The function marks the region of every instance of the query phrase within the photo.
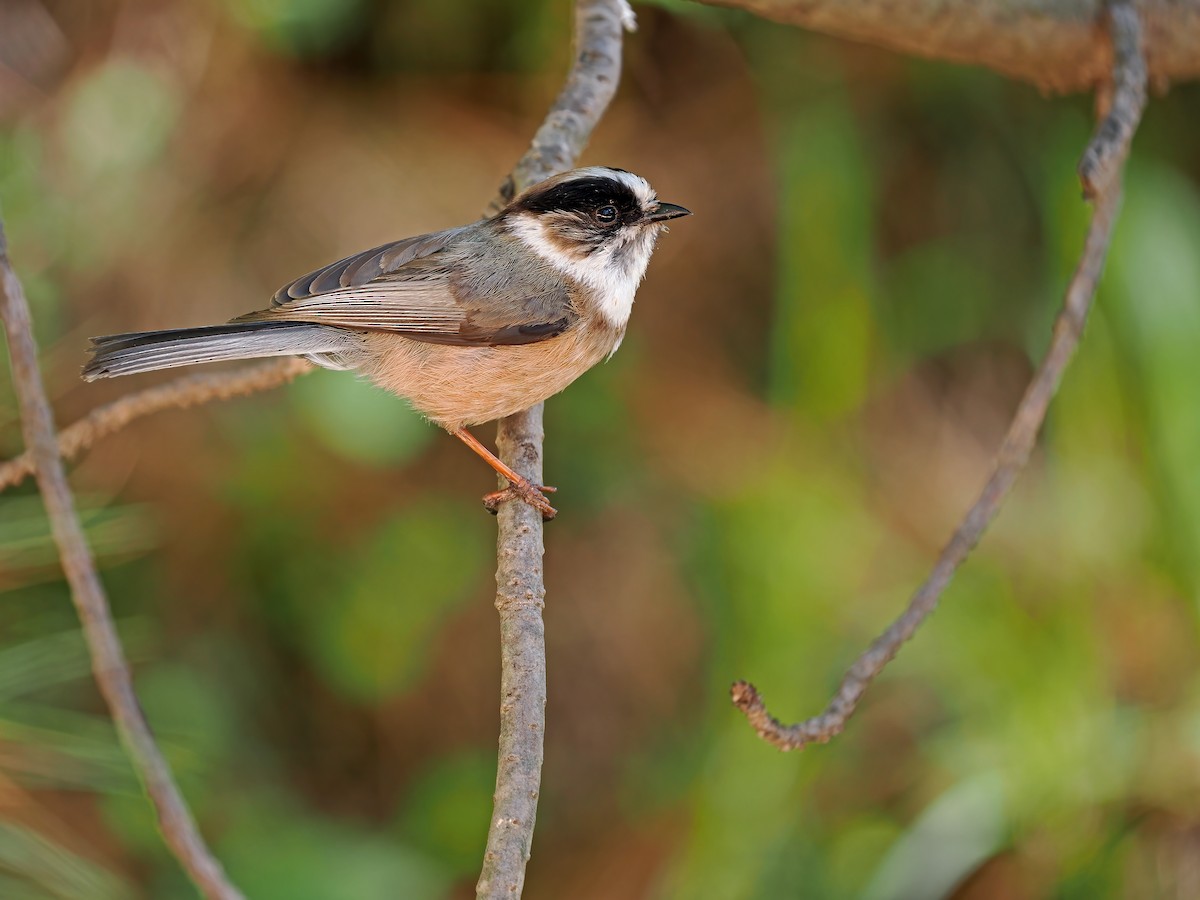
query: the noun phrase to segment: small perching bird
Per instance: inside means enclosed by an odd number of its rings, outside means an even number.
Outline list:
[[[492,454],[466,428],[523,410],[554,395],[617,349],[624,335],[636,292],[665,221],[690,214],[685,208],[660,201],[645,179],[620,169],[593,167],[574,170],[541,182],[515,197],[497,216],[470,225],[393,242],[330,264],[279,289],[270,307],[220,325],[95,337],[83,377],[88,380],[208,362],[293,355],[327,368],[354,371],[407,400],[420,413],[461,439],[509,482],[510,488],[484,496],[489,508],[517,496],[551,518],[556,514],[542,493],[554,489],[530,483]]]

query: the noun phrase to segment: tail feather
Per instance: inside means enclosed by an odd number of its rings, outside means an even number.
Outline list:
[[[313,357],[316,362],[344,368],[346,356],[352,357],[359,346],[357,336],[343,329],[306,323],[288,322],[249,322],[203,327],[122,334],[92,338],[92,358],[83,369],[82,376],[87,381],[174,367],[221,361],[292,355]]]

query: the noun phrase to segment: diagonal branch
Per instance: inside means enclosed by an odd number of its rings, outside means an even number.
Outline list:
[[[521,895],[532,842],[541,780],[546,694],[546,649],[542,615],[545,593],[542,564],[544,550],[542,514],[524,502],[502,503],[498,513],[498,554],[496,607],[501,621],[501,722],[494,808],[477,893],[478,898],[513,898]],[[633,29],[633,14],[626,0],[577,0],[575,14],[575,57],[567,81],[501,194],[502,198],[573,166],[615,92],[620,74],[623,28]],[[501,459],[534,484],[542,484],[543,404],[500,421],[497,443]]]
[[[846,674],[835,696],[819,716],[787,726],[770,714],[755,687],[744,680],[733,684],[730,697],[763,739],[784,750],[800,749],[811,743],[825,743],[842,731],[872,681],[933,611],[954,574],[980,540],[1028,460],[1063,373],[1078,345],[1103,267],[1121,197],[1120,173],[1146,102],[1146,66],[1141,47],[1141,30],[1138,15],[1130,0],[1116,0],[1109,9],[1109,23],[1114,52],[1111,109],[1101,121],[1081,160],[1079,174],[1087,197],[1094,201],[1094,211],[1080,260],[1068,286],[1062,308],[1056,320],[1048,350],[1015,413],[988,482],[937,559],[930,575],[913,595],[904,613],[863,653]]]
[[[313,366],[301,358],[287,357],[216,373],[190,374],[156,386],[124,395],[111,403],[98,407],[57,434],[58,455],[65,461],[71,461],[100,440],[120,430],[135,420],[166,409],[191,407],[215,400],[224,400],[280,386],[311,370]],[[0,463],[0,491],[20,483],[35,472],[34,454],[28,450],[12,459]]]
[[[106,701],[125,747],[156,810],[161,830],[172,852],[207,898],[238,900],[243,896],[227,879],[222,868],[206,846],[166,762],[153,737],[135,696],[130,671],[113,622],[109,605],[82,531],[59,453],[51,410],[40,374],[30,312],[23,289],[10,264],[3,226],[0,222],[0,312],[7,334],[14,380],[25,439],[34,464],[55,541],[89,647],[95,679]]]

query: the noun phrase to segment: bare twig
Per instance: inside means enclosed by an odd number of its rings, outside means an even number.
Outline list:
[[[82,532],[57,446],[52,414],[39,371],[29,308],[21,285],[10,264],[3,226],[0,222],[0,313],[8,336],[14,381],[25,439],[35,465],[40,488],[64,570],[89,646],[95,679],[107,703],[127,751],[155,807],[161,829],[168,846],[206,897],[233,900],[242,896],[231,884],[204,842],[166,762],[153,737],[133,691],[132,678],[110,612],[107,599]]]
[[[498,554],[496,607],[501,620],[501,721],[494,809],[477,890],[478,898],[516,898],[522,893],[527,862],[530,856],[541,780],[546,694],[546,651],[542,615],[545,593],[542,564],[544,550],[542,514],[523,502],[502,503],[498,515]],[[633,28],[633,14],[626,0],[577,0],[575,14],[575,59],[567,81],[494,206],[502,205],[505,196],[572,167],[616,90],[620,74],[623,28]],[[542,484],[543,406],[539,404],[499,423],[497,442],[500,458],[531,482]]]
[[[988,67],[1006,76],[1027,81],[1047,91],[1059,93],[1089,91],[1110,78],[1112,69],[1108,42],[1103,29],[1096,26],[1104,17],[1106,0],[857,0],[700,0],[709,4],[742,8],[769,19],[918,56]],[[1142,27],[1144,55],[1151,83],[1159,87],[1200,77],[1200,0],[1137,0]]]
[[[63,460],[70,461],[102,439],[123,428],[133,421],[156,412],[174,408],[183,409],[216,400],[224,400],[280,386],[313,369],[311,364],[298,357],[286,357],[222,372],[190,374],[150,388],[124,395],[113,402],[96,408],[57,434],[58,453]],[[33,453],[28,451],[0,464],[0,491],[16,485],[35,472]]]
[[[1096,203],[1080,261],[1067,288],[1063,307],[1055,322],[1049,349],[1021,400],[1002,445],[991,477],[939,556],[929,577],[914,593],[904,613],[861,655],[845,676],[832,701],[819,716],[788,726],[771,715],[753,684],[740,680],[731,687],[731,698],[763,739],[784,750],[799,749],[810,743],[825,743],[841,732],[871,682],[933,611],[952,576],[981,538],[1029,458],[1050,403],[1080,339],[1104,263],[1120,201],[1120,172],[1145,105],[1147,80],[1138,15],[1131,2],[1125,0],[1110,6],[1110,31],[1114,48],[1113,99],[1110,111],[1100,123],[1081,161],[1079,173],[1087,195]]]

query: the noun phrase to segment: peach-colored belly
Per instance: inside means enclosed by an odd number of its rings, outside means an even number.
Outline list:
[[[562,335],[532,344],[492,347],[464,347],[415,341],[398,335],[374,331],[364,335],[367,363],[358,370],[374,383],[409,400],[413,407],[431,420],[449,430],[490,421],[522,410],[557,393],[610,353],[621,336],[616,330],[579,325]]]

